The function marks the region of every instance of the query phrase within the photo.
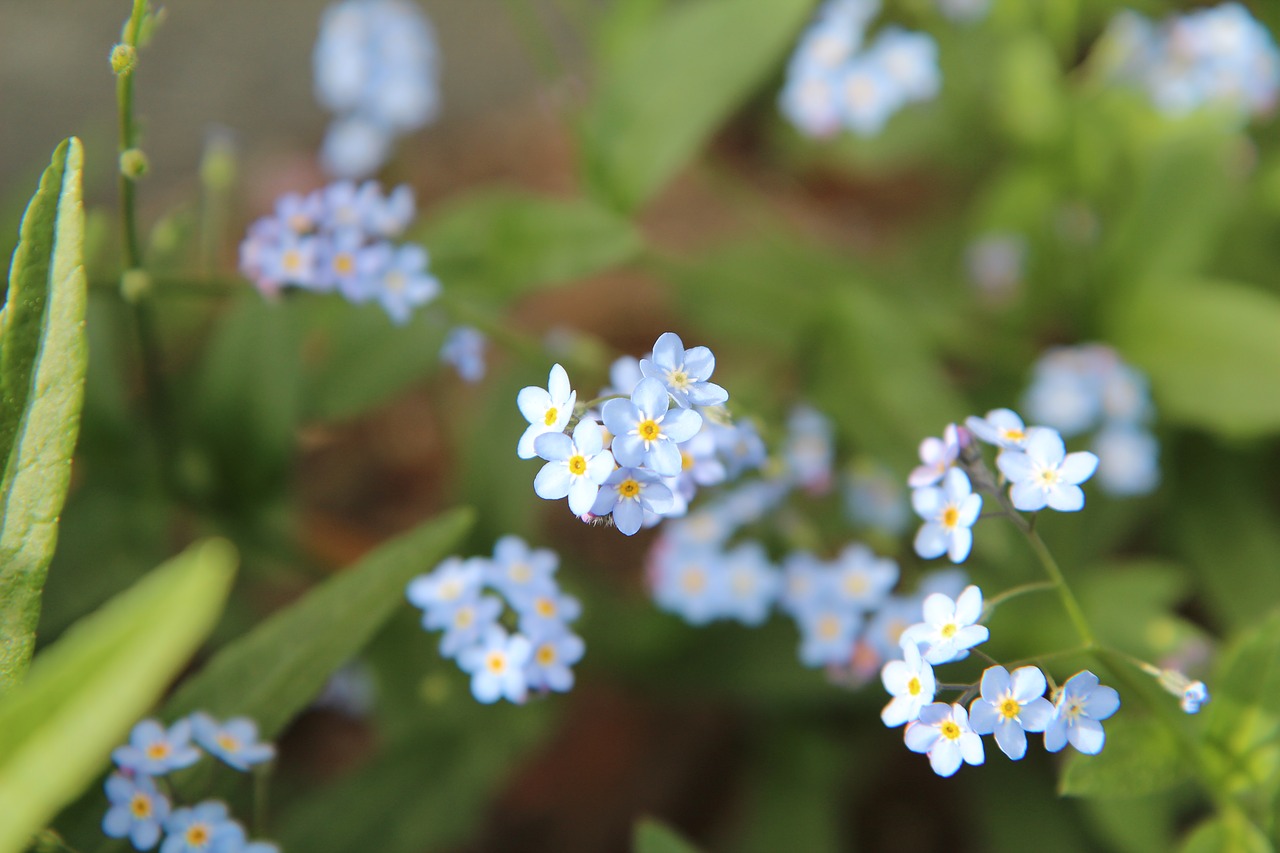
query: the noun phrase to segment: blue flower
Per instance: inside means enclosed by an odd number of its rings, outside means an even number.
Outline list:
[[[605,425],[613,435],[612,450],[619,464],[625,468],[637,468],[644,465],[660,476],[674,476],[680,472],[682,464],[678,444],[689,439],[702,427],[702,416],[690,409],[669,410],[671,398],[665,385],[656,378],[646,377],[636,387],[630,400],[620,399],[609,400],[601,407]]]
[[[205,801],[193,807],[177,809],[169,817],[165,824],[166,837],[160,848],[160,853],[240,853],[246,840],[244,831],[240,824],[229,818],[225,804],[217,801]]]
[[[750,626],[758,626],[765,621],[781,590],[783,577],[768,559],[763,547],[758,542],[743,542],[722,556],[722,570],[724,577],[724,585],[722,607],[723,615]]]
[[[579,516],[587,514],[597,498],[600,488],[616,468],[613,454],[603,446],[603,436],[600,424],[584,417],[575,428],[571,437],[562,433],[548,433],[537,436],[534,445],[536,453],[547,461],[534,480],[534,491],[541,499],[556,500],[567,497],[571,512]]]
[[[827,666],[845,666],[850,664],[862,619],[857,613],[843,605],[830,601],[811,605],[796,616],[801,633],[800,661],[806,666],[812,667]]]
[[[655,603],[664,611],[677,614],[693,625],[703,625],[719,617],[723,609],[725,595],[724,574],[720,553],[713,550],[672,550],[656,553],[651,573]]]
[[[478,702],[490,705],[503,697],[516,704],[525,702],[527,690],[525,667],[532,651],[530,640],[520,634],[508,635],[502,627],[492,626],[485,633],[479,643],[464,649],[458,657],[459,666],[466,672],[472,675],[471,691]]]
[[[368,296],[381,304],[394,323],[401,325],[407,323],[414,308],[428,303],[436,297],[441,289],[439,281],[426,271],[428,259],[426,250],[415,244],[404,244],[396,249],[384,242],[369,248],[365,271],[368,283]]]
[[[211,754],[237,770],[246,771],[253,765],[269,761],[275,757],[275,747],[268,743],[259,742],[256,722],[247,717],[235,717],[221,724],[207,713],[197,712],[191,716],[193,733],[196,742]]]
[[[610,384],[600,392],[599,397],[610,397],[617,396],[629,398],[639,383],[644,377],[640,364],[640,360],[632,356],[626,355],[616,359],[610,366]]]
[[[1004,667],[992,666],[984,671],[981,681],[981,696],[970,705],[970,721],[974,731],[981,735],[994,733],[997,745],[1010,759],[1019,760],[1025,755],[1027,743],[1025,732],[1043,732],[1054,715],[1054,707],[1043,695],[1046,688],[1046,678],[1036,666],[1026,666],[1015,669],[1011,675]]]
[[[982,497],[972,492],[968,476],[960,468],[953,468],[948,471],[941,487],[925,487],[916,489],[912,496],[912,503],[915,510],[925,521],[915,537],[914,548],[921,557],[931,559],[946,553],[953,563],[963,562],[970,553],[973,539],[971,528],[978,518],[982,505]]]
[[[546,549],[531,549],[519,536],[509,535],[499,539],[495,544],[492,562],[484,567],[484,579],[496,589],[516,608],[528,606],[536,597],[554,594],[558,590],[554,577],[558,564],[558,557],[554,552]]]
[[[836,600],[838,595],[834,573],[810,553],[802,551],[788,553],[783,562],[784,587],[780,599],[780,605],[784,612],[799,620],[807,613]]]
[[[577,619],[581,613],[581,603],[572,596],[562,593],[558,589],[553,592],[535,596],[529,601],[520,603],[518,607],[520,630],[528,636],[540,635],[556,630]]]
[[[893,698],[884,708],[881,713],[882,722],[888,727],[896,727],[918,719],[921,709],[933,702],[936,691],[936,681],[932,666],[922,658],[918,646],[910,642],[900,647],[904,656],[903,660],[892,660],[886,663],[881,672],[881,680],[886,690]]]
[[[409,602],[424,611],[423,622],[424,628],[431,630],[447,626],[452,622],[455,611],[464,605],[474,603],[479,596],[487,564],[484,560],[474,558],[464,561],[457,557],[450,557],[442,562],[430,573],[417,576],[407,585],[406,596]]]
[[[446,336],[439,354],[443,361],[452,365],[463,380],[469,383],[479,382],[484,376],[486,370],[485,359],[486,336],[478,330],[469,326],[458,326],[451,329]]]
[[[484,595],[463,604],[454,610],[445,632],[441,639],[439,649],[442,656],[453,657],[458,655],[483,637],[490,629],[496,625],[503,609],[502,602],[498,599],[488,595]]]
[[[1059,752],[1068,742],[1080,752],[1091,755],[1100,752],[1105,742],[1105,734],[1101,722],[1114,714],[1121,704],[1118,694],[1112,687],[1100,686],[1097,676],[1087,670],[1076,674],[1066,681],[1059,692],[1052,719],[1044,730],[1045,746],[1049,752]]]
[[[970,417],[966,419],[965,425],[972,434],[982,441],[1003,449],[1024,449],[1028,436],[1028,432],[1022,419],[1012,410],[1005,408],[989,411],[984,418]]]
[[[914,489],[932,485],[942,480],[954,464],[959,454],[959,437],[955,425],[951,424],[944,429],[943,438],[928,437],[921,442],[918,450],[922,464],[911,471],[907,484]]]
[[[1033,370],[1033,381],[1026,394],[1025,407],[1032,420],[1058,430],[1061,435],[1069,437],[1090,429],[1101,416],[1102,402],[1102,379],[1110,364],[1114,362],[1114,353],[1104,347],[1061,347],[1050,350],[1038,360]]]
[[[715,358],[709,348],[700,346],[685,350],[681,338],[674,333],[668,332],[661,335],[654,345],[652,359],[641,359],[640,364],[643,377],[659,379],[679,407],[686,408],[693,406],[711,406],[725,403],[728,399],[727,391],[709,380],[715,366]]]
[[[867,59],[879,65],[892,84],[897,97],[902,102],[922,101],[932,99],[937,95],[941,82],[938,64],[938,46],[932,37],[923,33],[911,32],[893,26],[883,29],[867,53]]]
[[[1061,437],[1055,430],[1047,428],[1034,428],[1027,440],[1025,450],[1005,450],[997,459],[997,465],[1002,474],[1011,482],[1010,497],[1015,508],[1022,511],[1039,511],[1047,506],[1058,511],[1078,511],[1084,507],[1084,495],[1078,484],[1092,477],[1098,465],[1098,457],[1086,451],[1067,454]]]
[[[902,633],[901,642],[914,642],[925,647],[922,651],[924,659],[934,665],[962,659],[968,655],[967,650],[989,639],[989,629],[977,623],[982,614],[982,592],[977,586],[970,585],[954,600],[943,593],[932,593],[925,598],[923,604],[923,622],[912,625]]]
[[[561,433],[572,417],[577,395],[571,387],[566,371],[560,364],[554,364],[550,372],[546,389],[536,386],[527,386],[518,393],[517,406],[529,425],[518,442],[517,453],[520,459],[532,459],[537,455],[534,443],[537,437],[545,433]]]
[[[889,468],[864,458],[857,461],[844,481],[843,494],[846,511],[849,518],[855,525],[871,528],[892,537],[897,537],[906,529],[910,515],[910,508],[900,481]]]
[[[1152,433],[1137,427],[1120,425],[1107,427],[1097,433],[1092,446],[1098,460],[1097,477],[1098,485],[1109,494],[1123,497],[1148,494],[1156,488],[1160,481],[1159,458],[1159,443]]]
[[[718,451],[725,464],[727,479],[735,479],[745,472],[762,468],[767,460],[767,450],[753,422],[746,419],[727,426],[712,424]]]
[[[113,759],[120,768],[149,776],[157,776],[192,765],[199,760],[202,753],[190,743],[191,733],[191,723],[185,718],[176,722],[167,730],[155,719],[146,719],[135,725],[131,732],[129,744],[116,748],[112,754]]]
[[[530,689],[566,692],[574,685],[574,674],[571,667],[582,659],[585,649],[582,639],[563,626],[530,636],[531,652],[525,666],[525,679]]]
[[[980,765],[986,760],[981,738],[969,725],[967,713],[962,705],[937,702],[922,707],[917,720],[909,723],[904,734],[905,743],[912,752],[927,753],[933,770],[939,776],[948,777],[954,774],[962,764]]]
[[[885,601],[899,577],[899,568],[892,559],[878,557],[869,547],[857,543],[847,546],[841,553],[834,567],[836,590],[841,599],[850,607],[864,613],[875,610]]]
[[[787,438],[783,453],[787,479],[813,494],[824,494],[831,488],[834,459],[834,432],[830,420],[820,412],[808,405],[797,405],[788,415]]]
[[[167,798],[158,792],[152,779],[145,775],[136,775],[131,778],[117,773],[110,776],[105,783],[105,790],[111,805],[103,819],[102,825],[103,833],[112,838],[128,838],[136,850],[151,850],[160,839],[162,825],[170,813],[170,804]]]
[[[637,532],[644,521],[645,512],[661,515],[670,509],[673,504],[673,498],[671,492],[652,471],[640,468],[619,468],[607,479],[590,511],[591,515],[602,517],[611,513],[617,530],[629,536]]]
[[[1210,695],[1206,685],[1199,680],[1189,683],[1184,690],[1180,700],[1180,707],[1185,713],[1194,715],[1198,713],[1202,705],[1209,701]]]

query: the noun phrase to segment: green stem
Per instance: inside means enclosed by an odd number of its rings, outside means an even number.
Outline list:
[[[1059,597],[1083,644],[1087,647],[1095,646],[1096,642],[1091,629],[1081,607],[1047,546],[1036,531],[1028,527],[1026,534],[1027,538],[1058,593]]]
[[[987,600],[984,607],[980,621],[986,621],[999,605],[1009,600],[1031,593],[1055,589],[1055,584],[1050,581],[1042,581],[1020,585],[1009,589]]]
[[[136,222],[134,182],[119,169],[119,183],[125,265],[126,269],[140,268],[141,263],[141,252]],[[122,154],[135,145],[135,127],[133,119],[133,84],[136,68],[129,73],[119,75],[117,79],[117,99],[119,130],[118,154]],[[147,5],[147,0],[134,0],[131,14],[123,33],[123,43],[136,50],[139,33]]]

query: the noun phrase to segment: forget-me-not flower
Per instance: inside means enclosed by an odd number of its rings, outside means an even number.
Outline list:
[[[532,650],[529,640],[521,634],[509,635],[500,627],[494,626],[486,632],[481,642],[462,651],[458,658],[459,666],[466,672],[472,675],[472,692],[477,701],[487,704],[495,703],[501,697],[518,704],[525,702],[527,690],[525,667]]]
[[[204,801],[193,807],[178,809],[172,812],[165,825],[167,835],[160,849],[160,853],[240,853],[246,840],[244,831],[240,824],[229,817],[226,805],[218,801]]]
[[[893,698],[880,713],[885,726],[894,727],[908,723],[917,719],[923,707],[933,702],[936,691],[936,681],[932,666],[922,658],[917,644],[908,642],[900,647],[903,654],[903,660],[892,660],[886,663],[880,673],[883,685]]]
[[[514,608],[524,607],[536,597],[554,594],[558,589],[554,576],[558,566],[558,557],[553,551],[546,549],[532,549],[521,537],[509,535],[500,538],[495,544],[492,561],[485,564],[482,572],[485,580],[502,594]]]
[[[256,723],[248,717],[236,717],[221,723],[206,713],[198,712],[191,717],[194,740],[208,752],[237,770],[246,771],[253,765],[271,760],[275,755],[275,747],[271,744],[258,741],[258,731]]]
[[[566,692],[574,685],[574,674],[571,667],[580,661],[585,651],[583,640],[562,625],[556,629],[549,629],[529,637],[531,651],[525,666],[525,680],[530,689]]]
[[[535,477],[534,490],[539,497],[550,500],[557,500],[567,496],[570,510],[579,517],[589,512],[602,486],[616,467],[613,454],[603,446],[603,430],[596,421],[585,418],[576,425],[571,437],[563,433],[547,433],[537,436],[534,443],[535,452],[547,462]]]
[[[704,346],[685,349],[682,341],[676,333],[668,332],[660,336],[654,346],[651,359],[641,359],[640,365],[643,376],[657,379],[662,382],[676,404],[682,408],[688,408],[694,405],[711,406],[725,403],[728,399],[728,391],[709,380],[715,366],[715,359],[710,349]]]
[[[602,413],[605,425],[613,435],[612,450],[619,464],[626,468],[647,467],[660,476],[674,476],[680,472],[682,465],[678,444],[693,437],[702,426],[702,416],[691,409],[670,410],[671,397],[665,385],[656,378],[646,377],[636,387],[630,399],[612,399],[603,404]]]
[[[132,778],[117,773],[111,775],[104,784],[110,806],[102,821],[102,828],[105,835],[114,838],[128,838],[136,850],[150,850],[159,842],[162,826],[170,813],[170,804],[167,798],[158,792],[151,777],[137,773]]]
[[[518,393],[517,404],[522,414],[530,424],[518,442],[517,453],[520,459],[532,459],[537,455],[534,443],[537,437],[545,433],[562,432],[572,416],[577,394],[571,387],[566,371],[561,365],[555,364],[550,371],[547,388],[527,386]]]
[[[738,545],[723,555],[721,560],[724,579],[723,600],[723,612],[726,617],[734,619],[745,625],[756,626],[764,622],[782,587],[782,578],[777,568],[772,565],[760,543],[747,541]]]
[[[618,530],[628,536],[637,532],[644,521],[645,511],[661,515],[673,506],[673,495],[654,472],[641,468],[619,468],[612,473],[603,485],[589,514],[599,517],[611,514]]]
[[[1084,451],[1067,454],[1061,436],[1054,430],[1042,427],[1033,429],[1024,450],[1006,450],[997,459],[997,467],[1011,483],[1010,498],[1015,508],[1022,511],[1039,511],[1047,506],[1058,511],[1078,511],[1084,507],[1084,494],[1079,485],[1093,475],[1098,465],[1098,457],[1092,453]]]
[[[1028,435],[1028,431],[1021,417],[1015,412],[1006,408],[999,408],[988,412],[984,418],[972,416],[966,419],[965,426],[975,436],[982,441],[1003,449],[1024,449]]]
[[[1054,707],[1043,695],[1047,685],[1043,673],[1035,666],[1018,667],[1011,674],[1002,666],[993,666],[984,671],[981,681],[981,695],[972,702],[970,708],[970,722],[974,731],[980,734],[994,734],[998,746],[1010,759],[1019,760],[1025,755],[1027,744],[1025,732],[1042,732],[1054,716]]]
[[[111,757],[121,769],[152,776],[157,776],[192,765],[201,757],[200,751],[191,744],[191,723],[185,718],[176,722],[167,730],[155,719],[146,719],[135,725],[131,732],[129,743],[114,750]]]
[[[942,438],[930,437],[924,439],[919,446],[919,454],[922,464],[911,471],[907,484],[913,488],[918,488],[932,485],[942,480],[954,464],[959,454],[959,438],[955,424],[949,424],[945,429]]]
[[[415,577],[406,587],[406,596],[409,602],[424,611],[423,624],[426,629],[431,630],[444,627],[452,621],[454,612],[463,605],[473,602],[479,595],[482,586],[485,562],[477,559],[462,560],[458,557],[450,557],[440,563],[432,572]]]
[[[977,623],[982,614],[982,592],[977,586],[971,585],[965,588],[955,600],[943,593],[932,593],[925,598],[923,604],[923,622],[912,625],[903,632],[901,639],[903,643],[912,642],[926,646],[922,651],[924,659],[934,665],[962,659],[968,655],[967,650],[989,639],[989,629]]]
[[[722,555],[717,551],[709,549],[701,550],[670,549],[655,560],[653,567],[653,595],[658,606],[665,611],[677,614],[693,625],[706,624],[721,615],[725,591]]]
[[[862,612],[872,612],[886,599],[899,578],[899,568],[893,560],[879,557],[867,546],[855,543],[845,547],[834,566],[836,590],[841,599],[850,606]]]
[[[1114,714],[1120,706],[1119,695],[1114,688],[1100,685],[1097,676],[1086,670],[1074,675],[1065,682],[1059,693],[1052,718],[1044,730],[1045,746],[1049,752],[1059,752],[1068,742],[1080,752],[1091,755],[1100,752],[1105,742],[1105,734],[1101,722]]]
[[[970,727],[967,713],[961,705],[936,702],[922,707],[918,718],[908,724],[904,737],[907,747],[914,752],[927,754],[932,768],[937,775],[944,777],[952,776],[963,763],[980,766],[986,758],[980,736]]]
[[[443,657],[454,657],[483,637],[490,628],[496,625],[503,609],[501,600],[489,595],[483,595],[476,598],[470,599],[453,610],[445,632],[440,641],[439,650]]]
[[[971,528],[978,518],[982,505],[982,497],[972,492],[968,476],[960,468],[952,468],[947,473],[941,487],[922,487],[913,491],[912,502],[915,511],[926,521],[915,536],[914,545],[917,554],[927,559],[936,558],[945,553],[954,564],[964,561],[970,552],[973,540]]]
[[[455,326],[447,333],[441,347],[440,357],[444,362],[452,365],[465,382],[474,383],[483,379],[486,370],[485,357],[487,337],[476,328],[468,326]]]

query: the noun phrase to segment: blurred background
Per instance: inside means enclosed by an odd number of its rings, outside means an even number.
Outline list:
[[[608,851],[628,849],[635,820],[654,815],[711,851],[1165,850],[1210,812],[1185,776],[1109,782],[1096,797],[1060,796],[1063,760],[1034,747],[1015,765],[989,745],[986,765],[940,780],[877,719],[886,698],[878,683],[842,686],[796,660],[797,629],[779,615],[759,629],[721,623],[697,628],[653,606],[644,571],[654,536],[587,526],[531,491],[535,465],[515,459],[517,391],[564,362],[582,396],[604,385],[614,356],[645,354],[663,330],[711,347],[737,416],[753,418],[776,457],[793,405],[812,404],[834,425],[835,488],[797,496],[758,533],[775,557],[797,547],[828,556],[857,540],[898,561],[907,590],[931,567],[911,550],[911,535],[849,514],[846,483],[873,461],[904,482],[921,439],[968,415],[1022,403],[1037,359],[1051,347],[1103,341],[1149,377],[1160,446],[1160,488],[1137,498],[1090,492],[1085,513],[1044,519],[1040,528],[1104,634],[1133,654],[1201,667],[1261,622],[1280,599],[1277,443],[1280,372],[1280,149],[1273,115],[1208,106],[1172,116],[1113,78],[1095,46],[1123,7],[1157,21],[1209,4],[1096,0],[995,0],[985,16],[957,21],[929,0],[888,1],[874,24],[928,32],[938,43],[940,94],[891,116],[880,133],[808,138],[778,110],[791,52],[819,4],[765,0],[420,0],[439,41],[440,118],[400,141],[380,180],[414,187],[420,217],[410,234],[427,246],[449,302],[396,327],[374,306],[350,306],[334,298],[265,300],[235,271],[240,236],[283,193],[324,185],[316,155],[329,117],[313,97],[312,52],[325,2],[179,0],[140,57],[135,102],[152,171],[137,187],[173,409],[166,439],[144,412],[141,355],[118,286],[114,80],[107,61],[129,3],[0,0],[0,248],[11,249],[22,209],[55,142],[74,133],[87,144],[92,351],[79,456],[42,616],[42,644],[198,535],[217,531],[237,542],[244,568],[209,653],[379,544],[453,505],[480,512],[463,554],[489,554],[497,537],[514,533],[562,555],[561,586],[582,600],[586,652],[573,691],[520,706],[480,706],[408,604],[281,739],[268,834],[290,851]],[[1054,601],[1029,600],[996,615],[990,654],[1004,660],[1071,644]],[[981,524],[967,572],[992,592],[1040,577],[1030,551],[994,521]],[[467,321],[491,332],[485,379],[465,384],[437,356],[448,324]],[[97,850],[103,798],[94,788],[57,825],[77,850]],[[696,6],[735,7],[713,44],[663,36]],[[1018,259],[986,281],[973,268],[973,247],[992,235],[1015,235]],[[644,152],[688,136],[688,152],[648,171]],[[236,177],[220,195],[209,189],[210,145]],[[1275,34],[1280,6],[1243,4]],[[706,107],[698,80],[730,93]]]

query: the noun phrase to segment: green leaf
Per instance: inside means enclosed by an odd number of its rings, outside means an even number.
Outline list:
[[[456,510],[388,542],[350,568],[312,590],[299,601],[273,615],[249,633],[224,647],[203,670],[182,685],[165,707],[164,716],[172,720],[198,709],[220,716],[248,715],[257,721],[265,739],[274,738],[294,716],[316,697],[331,674],[363,647],[403,602],[405,585],[417,574],[428,571],[452,550],[473,523],[470,510]]]
[[[702,0],[677,5],[638,33],[604,65],[598,91],[583,120],[582,137],[588,179],[596,194],[621,210],[631,210],[643,204],[695,155],[705,141],[784,59],[813,5],[812,0]]]
[[[539,286],[568,283],[603,271],[633,258],[643,245],[639,233],[627,219],[587,199],[560,200],[517,191],[501,190],[470,196],[433,217],[421,237],[432,253],[432,270],[448,291],[462,281],[488,295],[505,299]]]
[[[633,838],[632,853],[697,853],[699,849],[667,825],[653,818],[644,818],[636,823]]]
[[[130,727],[150,708],[215,624],[231,585],[236,559],[234,549],[222,539],[197,543],[69,629],[62,638],[38,656],[26,682],[0,701],[0,819],[0,853],[23,850],[31,834],[41,828],[101,771],[113,747],[125,739]]]
[[[1115,798],[1137,797],[1166,790],[1189,778],[1190,772],[1175,735],[1166,726],[1129,716],[1117,716],[1105,722],[1106,746],[1101,752],[1093,756],[1072,752],[1060,783],[1061,793],[1068,796],[1106,797]]]
[[[14,254],[6,303],[0,317],[0,479],[0,695],[20,682],[32,656],[42,588],[56,544],[58,519],[69,486],[71,459],[78,433],[87,355],[84,332],[87,291],[83,262],[84,213],[81,198],[82,146],[73,137],[59,146],[24,217],[19,245]]]
[[[1239,817],[1216,817],[1200,824],[1187,838],[1180,849],[1182,853],[1263,853],[1272,853],[1275,849],[1266,836],[1254,825]]]
[[[1181,282],[1159,281],[1143,285],[1118,304],[1111,318],[1112,338],[1128,359],[1148,373],[1163,420],[1214,430],[1230,436],[1250,436],[1280,431],[1280,395],[1268,392],[1280,374],[1280,297],[1234,283],[1197,280]]]
[[[1280,784],[1280,611],[1274,611],[1269,618],[1237,640],[1221,658],[1214,678],[1209,680],[1212,697],[1203,714],[1207,741],[1218,746],[1227,755],[1226,784],[1233,789],[1275,791]]]

